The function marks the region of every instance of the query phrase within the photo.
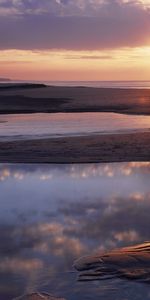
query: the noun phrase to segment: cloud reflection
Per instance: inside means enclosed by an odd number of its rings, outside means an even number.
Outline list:
[[[53,177],[62,176],[64,177],[66,174],[74,178],[105,176],[111,177],[117,175],[117,174],[129,176],[136,172],[143,173],[149,173],[150,167],[150,162],[128,162],[130,163],[114,164],[115,163],[109,164],[85,164],[83,167],[81,164],[69,165],[64,165],[62,168],[62,165],[45,165],[39,164],[41,165],[35,164],[36,165],[28,164],[11,164],[13,165],[5,164],[0,164],[0,180],[5,180],[11,177],[16,179],[33,174],[42,180],[49,180],[53,178]]]
[[[81,256],[106,250],[142,242],[149,239],[150,193],[149,189],[150,171],[150,163],[122,163],[120,164],[61,165],[0,165],[0,178],[3,178],[0,183],[1,202],[0,217],[0,236],[1,240],[0,255],[0,289],[5,295],[4,299],[8,299],[8,294],[15,297],[24,292],[44,289],[48,292],[62,296],[67,299],[86,299],[87,293],[94,293],[96,300],[102,295],[107,299],[112,299],[107,289],[104,293],[104,284],[101,285],[101,290],[93,286],[78,285],[75,281],[75,276],[72,272],[72,264],[74,260]],[[124,295],[124,288],[116,286],[116,299],[119,299],[120,291]],[[142,288],[141,300],[143,295],[148,298],[146,289]],[[133,299],[132,289],[130,293],[127,299]],[[14,289],[14,280],[20,289]],[[10,288],[8,292],[7,287],[9,283]]]

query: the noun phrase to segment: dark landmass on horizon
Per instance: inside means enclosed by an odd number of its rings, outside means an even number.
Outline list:
[[[27,83],[2,83],[4,84],[0,85],[0,92],[2,91],[17,90],[21,90],[32,89],[36,88],[35,89],[47,87],[45,84]]]

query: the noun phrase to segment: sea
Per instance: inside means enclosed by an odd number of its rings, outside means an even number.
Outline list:
[[[145,89],[150,88],[150,81],[44,81],[45,84],[57,86],[83,86],[87,87],[104,88],[136,88]]]
[[[25,82],[32,83],[43,83],[50,86],[82,86],[86,87],[105,88],[127,88],[149,89],[150,87],[150,80],[148,81],[54,81],[40,80],[36,80],[38,81],[32,80],[33,81],[26,79],[28,80],[13,80],[4,82],[0,82],[0,86],[1,85],[8,83],[8,84],[15,83],[27,83]]]

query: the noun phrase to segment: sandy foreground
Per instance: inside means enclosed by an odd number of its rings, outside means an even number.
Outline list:
[[[72,137],[53,139],[46,139],[26,141],[2,142],[0,144],[0,162],[8,162],[13,163],[17,162],[28,163],[78,163],[99,162],[103,162],[142,161],[150,161],[150,133],[144,132],[146,133],[141,133],[108,135],[79,137]]]
[[[4,142],[0,142],[0,162],[4,162],[53,163],[69,163],[104,162],[139,161],[150,161],[150,132],[139,133],[108,135],[103,135],[80,137],[70,137],[55,139],[48,139],[24,141]],[[7,113],[23,113],[46,112],[112,112],[132,114],[150,114],[150,90],[142,89],[122,89],[75,87],[47,87],[43,86],[31,88],[33,87],[18,87],[11,89],[6,88],[0,89],[0,114]]]

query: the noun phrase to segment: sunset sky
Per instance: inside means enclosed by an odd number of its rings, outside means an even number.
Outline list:
[[[137,1],[135,0],[0,0],[0,77],[8,77],[13,79],[48,80],[150,80],[150,0]]]

